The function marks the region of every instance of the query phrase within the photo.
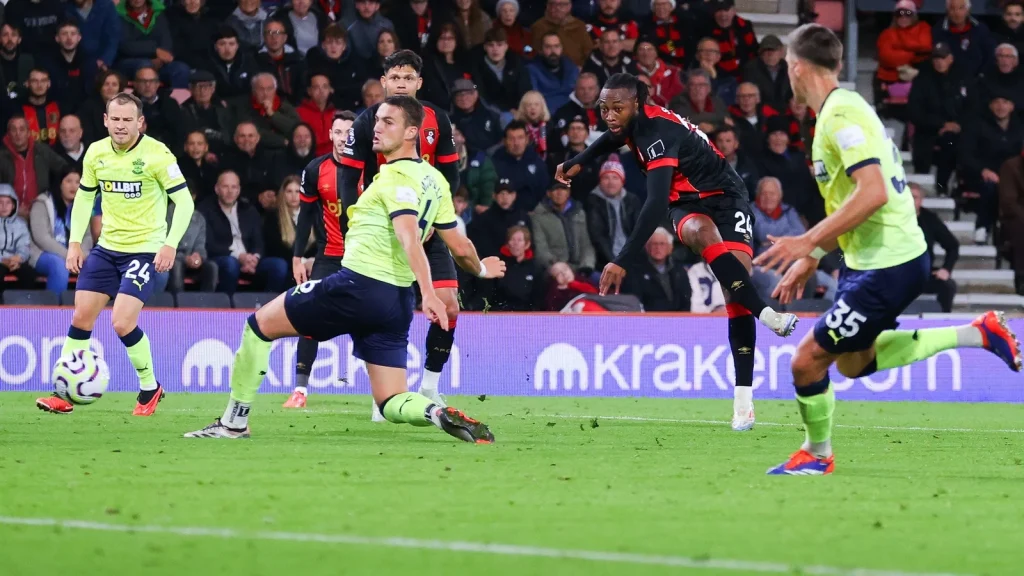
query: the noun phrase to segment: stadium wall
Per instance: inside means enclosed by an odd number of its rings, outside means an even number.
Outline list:
[[[693,398],[731,398],[733,375],[724,317],[653,315],[467,314],[460,316],[456,345],[440,386],[447,393],[480,395]],[[151,342],[157,376],[169,392],[227,392],[233,351],[238,342],[247,311],[176,310],[144,312],[141,323]],[[849,400],[986,402],[1023,402],[1024,394],[1019,382],[1003,363],[983,350],[947,351],[925,362],[851,381],[832,371],[839,396]],[[0,391],[50,391],[50,368],[58,355],[73,311],[67,308],[0,308]],[[789,361],[800,338],[813,327],[813,318],[804,318],[794,336],[784,340],[759,327],[754,383],[759,398],[792,399]],[[310,383],[314,393],[370,393],[364,365],[351,356],[351,341],[346,336],[323,344]],[[109,308],[98,320],[92,345],[107,361],[113,374],[111,391],[133,391],[137,382],[122,346],[109,325]],[[293,387],[296,339],[274,342],[269,372],[260,392],[285,393]],[[415,390],[422,371],[426,322],[418,315],[412,326],[409,349],[409,385]],[[961,319],[909,319],[901,327],[914,329],[961,323]],[[1015,330],[1024,331],[1024,320],[1012,320]]]

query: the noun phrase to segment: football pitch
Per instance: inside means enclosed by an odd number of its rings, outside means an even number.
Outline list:
[[[664,574],[809,574],[863,576],[926,574],[1021,574],[1024,551],[1024,406],[1001,404],[838,403],[835,474],[830,477],[765,477],[764,472],[798,447],[803,437],[794,402],[757,402],[759,426],[747,434],[730,431],[731,401],[685,400],[456,397],[449,401],[489,424],[498,439],[494,446],[460,444],[436,429],[370,423],[367,396],[312,396],[307,411],[280,409],[285,396],[261,394],[254,407],[251,440],[183,440],[182,433],[205,426],[223,411],[225,394],[168,395],[153,418],[132,418],[133,394],[111,394],[69,416],[46,415],[34,409],[34,394],[4,393],[0,395],[0,573],[8,576],[64,574],[258,574],[296,576],[351,574],[605,575]]]

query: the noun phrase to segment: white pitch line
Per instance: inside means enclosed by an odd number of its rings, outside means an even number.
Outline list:
[[[731,423],[725,420],[659,418],[623,415],[611,416],[582,415],[574,414],[537,414],[532,413],[521,415],[538,419],[542,418],[627,421],[684,424],[726,425]],[[934,432],[953,433],[995,433],[1024,434],[1024,429],[987,429],[936,427],[898,426],[877,426],[846,424],[835,424],[834,427],[852,429],[890,431]],[[324,409],[308,408],[293,411],[298,413],[309,414],[369,415],[370,410]],[[756,426],[779,427],[799,427],[804,425],[798,422],[789,423],[757,421]],[[186,408],[173,408],[161,411],[193,413],[206,410]]]
[[[375,537],[345,534],[325,534],[270,531],[248,531],[224,528],[113,524],[76,520],[64,520],[52,518],[0,517],[0,525],[46,527],[104,532],[166,534],[185,537],[296,542],[411,549],[508,556],[578,560],[593,562],[763,573],[791,574],[795,573],[819,576],[968,576],[948,573],[914,572],[860,568],[847,568],[817,565],[809,566],[727,559],[706,559],[681,556],[637,554],[631,553],[564,549],[493,543],[433,540],[399,537]]]

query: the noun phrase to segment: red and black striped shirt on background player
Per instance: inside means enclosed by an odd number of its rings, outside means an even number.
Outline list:
[[[448,115],[428,102],[419,101],[424,107],[424,118],[420,133],[418,146],[421,157],[445,174],[453,194],[458,188],[458,169],[454,166],[452,170],[441,169],[443,165],[457,165],[459,159],[454,142],[452,125]],[[368,185],[379,171],[379,165],[386,163],[384,156],[372,151],[373,132],[376,114],[379,103],[360,114],[353,124],[341,158],[342,165],[362,171],[362,186]],[[450,174],[454,172],[454,183]]]
[[[317,254],[332,258],[341,258],[344,254],[344,242],[341,219],[344,209],[340,194],[342,169],[341,164],[334,160],[332,153],[316,158],[307,165],[302,174],[301,187],[301,200],[305,203],[319,202],[321,210],[317,211],[314,223],[314,230],[317,243]],[[296,245],[302,244],[296,241]]]

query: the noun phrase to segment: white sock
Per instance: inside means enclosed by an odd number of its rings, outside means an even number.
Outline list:
[[[228,405],[221,419],[221,423],[228,428],[238,430],[243,430],[247,427],[248,417],[251,405],[247,403],[243,403],[233,399],[229,399]]]
[[[970,347],[983,347],[983,342],[981,330],[973,325],[968,324],[956,327],[957,341],[957,347],[965,348]]]
[[[742,414],[745,416],[752,408],[752,401],[753,391],[752,386],[734,386],[734,413]]]
[[[295,392],[299,392],[303,394],[304,396],[308,395],[307,388],[306,386],[296,386],[294,389]]]
[[[831,439],[818,443],[813,443],[808,440],[810,439],[805,439],[802,449],[810,453],[818,458],[828,458],[832,455]]]
[[[443,429],[441,423],[439,416],[443,408],[436,404],[431,404],[427,409],[427,414],[429,418],[434,425],[440,429]]]
[[[437,391],[439,379],[441,375],[440,372],[433,372],[425,369],[421,378],[420,394],[426,391]]]

